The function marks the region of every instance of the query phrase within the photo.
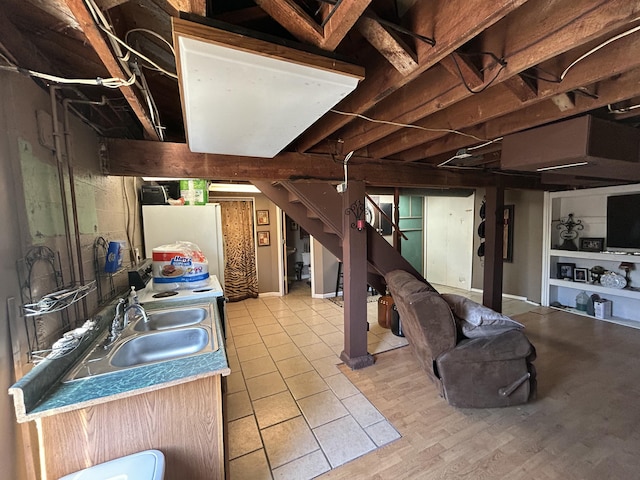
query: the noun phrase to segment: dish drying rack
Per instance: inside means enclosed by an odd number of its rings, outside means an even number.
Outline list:
[[[65,285],[61,265],[60,254],[45,246],[38,246],[30,249],[24,257],[18,260],[16,264],[22,301],[20,312],[23,317],[28,349],[28,362],[36,364],[48,356],[60,356],[69,353],[80,343],[82,336],[77,328],[73,331],[69,317],[69,308],[96,290],[96,281],[93,280],[83,285]],[[46,289],[55,291],[41,295],[40,291]],[[76,323],[79,319],[79,313],[76,307]]]
[[[47,294],[35,303],[27,304],[23,305],[23,315],[26,317],[37,315],[49,314],[61,311],[67,308],[83,298],[96,289],[96,281],[94,280],[86,284],[78,286],[74,288],[68,288]]]

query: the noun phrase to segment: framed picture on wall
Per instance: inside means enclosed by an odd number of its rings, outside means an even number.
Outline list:
[[[261,246],[269,246],[270,244],[270,232],[266,231],[261,231],[256,233],[258,233],[258,245]]]
[[[256,211],[257,219],[257,224],[260,225],[268,225],[270,224],[269,217],[269,211],[267,210],[258,210]]]

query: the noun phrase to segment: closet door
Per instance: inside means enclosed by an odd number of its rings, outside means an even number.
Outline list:
[[[474,194],[467,197],[427,197],[426,218],[426,246],[427,266],[426,279],[432,283],[469,290],[471,286],[473,247]]]

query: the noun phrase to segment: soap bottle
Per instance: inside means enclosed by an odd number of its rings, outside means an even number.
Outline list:
[[[586,312],[587,311],[587,307],[589,300],[589,296],[585,293],[587,292],[582,291],[577,295],[576,300],[576,308],[577,310]]]
[[[128,299],[128,304],[131,305],[135,304],[139,304],[138,296],[134,286],[131,286],[131,290]]]

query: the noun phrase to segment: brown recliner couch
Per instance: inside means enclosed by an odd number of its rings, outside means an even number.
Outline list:
[[[424,370],[438,388],[441,395],[453,406],[483,408],[508,406],[526,403],[536,396],[536,374],[532,362],[535,358],[535,349],[522,331],[523,326],[470,300],[454,295],[441,295],[429,284],[402,270],[395,270],[384,276],[399,313],[402,330]],[[493,322],[486,319],[490,317],[504,320]],[[474,317],[468,321],[460,316]]]

